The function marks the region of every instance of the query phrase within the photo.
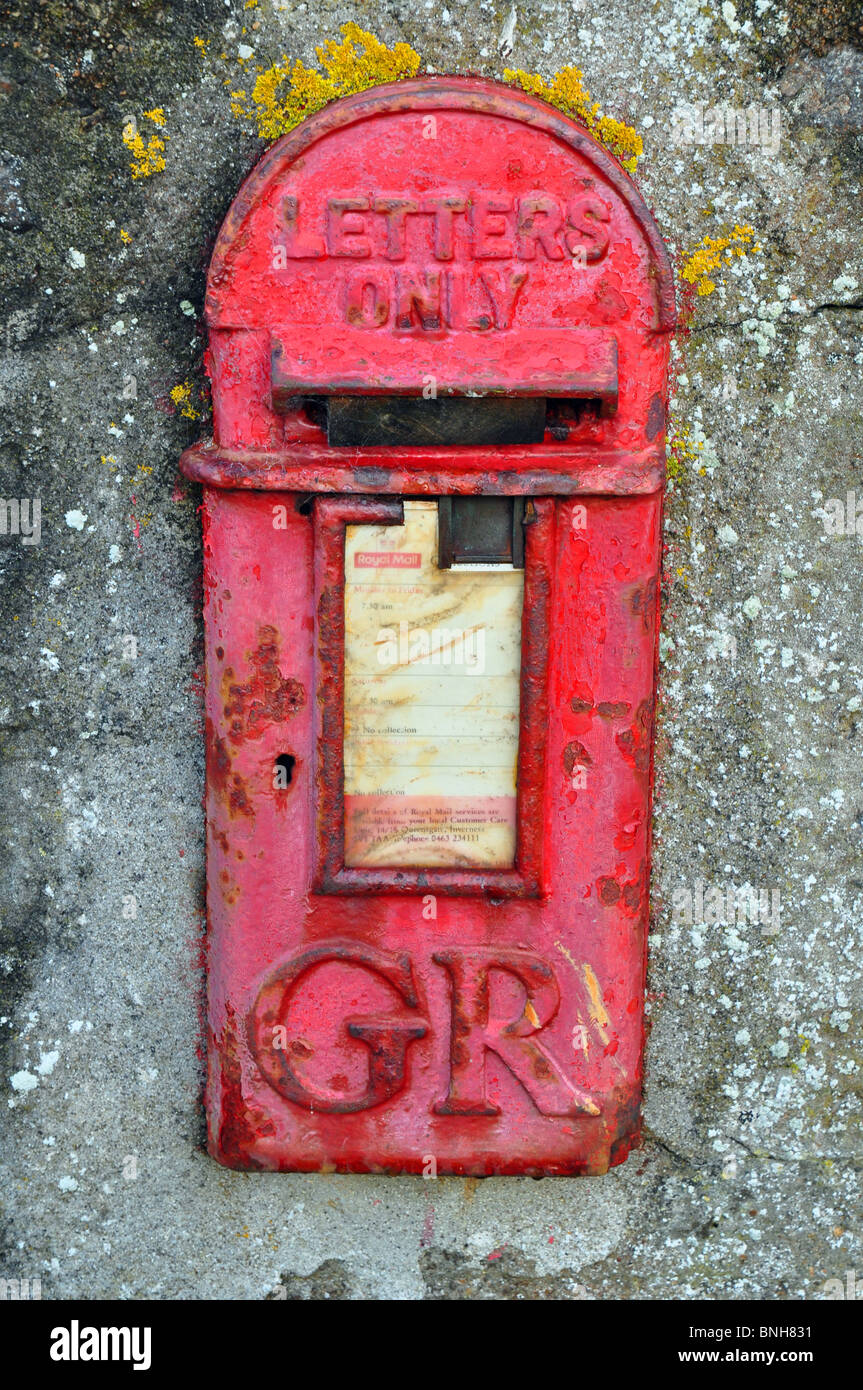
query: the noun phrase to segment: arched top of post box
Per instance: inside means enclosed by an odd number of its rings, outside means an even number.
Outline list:
[[[208,277],[206,312],[211,328],[291,328],[290,320],[276,324],[278,307],[269,314],[264,296],[247,297],[248,285],[260,271],[254,243],[261,233],[263,209],[273,221],[277,215],[272,205],[279,199],[297,212],[297,199],[302,199],[309,158],[326,140],[351,133],[358,141],[360,125],[387,117],[460,115],[490,117],[525,131],[524,154],[537,161],[533,178],[513,178],[513,187],[535,189],[534,203],[523,216],[540,218],[540,232],[532,231],[534,256],[543,244],[542,228],[548,209],[542,205],[544,163],[533,134],[572,153],[574,180],[581,164],[581,188],[573,186],[573,194],[594,191],[618,201],[642,239],[646,255],[618,272],[632,294],[648,291],[654,307],[653,322],[641,325],[655,332],[670,332],[675,322],[673,277],[667,251],[653,217],[634,184],[616,161],[585,129],[544,102],[522,91],[481,79],[431,76],[387,84],[334,102],[296,127],[268,149],[242,186],[227,215],[215,244]],[[351,208],[351,198],[352,170],[350,163],[340,166],[339,187],[330,191],[339,198],[342,265],[363,266],[356,208]],[[294,231],[293,264],[310,269],[327,254],[315,232],[307,226]],[[459,157],[463,182],[481,186],[486,151],[468,142]],[[583,248],[570,244],[580,233],[588,233],[587,262],[594,261],[597,241],[572,212],[560,239],[573,256]],[[379,169],[381,199],[397,203],[412,192],[399,186],[398,168],[391,165]],[[497,215],[494,196],[488,198],[489,227]],[[399,228],[399,208],[393,208],[387,226]],[[520,154],[517,138],[510,140],[514,165]],[[488,265],[493,267],[500,254],[490,247]],[[500,193],[492,176],[487,193]],[[450,257],[445,246],[439,260],[446,264]],[[350,162],[350,149],[346,144],[341,155]],[[587,210],[588,224],[593,228],[595,215]],[[608,302],[620,291],[612,285]],[[268,267],[272,245],[265,248]],[[358,313],[372,312],[360,303]],[[494,286],[488,292],[493,304]]]

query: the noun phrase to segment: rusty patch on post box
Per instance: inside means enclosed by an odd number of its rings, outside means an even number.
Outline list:
[[[254,819],[253,803],[244,779],[234,770],[231,752],[226,740],[216,733],[212,720],[208,716],[206,724],[207,770],[208,786],[226,807],[231,818],[239,815]]]
[[[225,718],[229,721],[228,737],[238,744],[246,738],[260,738],[270,724],[282,722],[294,715],[305,703],[305,691],[296,679],[283,677],[279,668],[279,650],[278,635],[272,626],[261,626],[258,631],[258,647],[247,657],[253,673],[245,683],[237,682],[232,666],[225,667],[222,679]]]
[[[649,768],[652,748],[654,699],[650,698],[641,702],[636,712],[634,720],[630,728],[615,735],[615,742],[625,760],[641,773],[646,772]]]
[[[571,777],[575,769],[592,765],[593,760],[590,754],[582,743],[576,740],[569,743],[564,750],[563,761],[564,769],[567,776]]]
[[[631,708],[629,704],[625,702],[600,702],[596,707],[597,712],[602,718],[613,719],[621,719],[627,716]]]
[[[258,1134],[247,1111],[243,1094],[242,1073],[238,1043],[239,1033],[234,1010],[229,1004],[221,1036],[213,1040],[215,1056],[211,1052],[211,1066],[217,1056],[219,1064],[220,1113],[219,1130],[219,1144],[227,1163],[246,1168],[256,1168],[262,1166],[254,1160],[253,1153]]]

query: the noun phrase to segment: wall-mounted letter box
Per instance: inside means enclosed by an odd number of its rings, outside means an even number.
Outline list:
[[[624,1158],[639,1134],[660,534],[672,279],[662,240],[631,180],[581,128],[536,99],[479,79],[430,78],[386,86],[333,104],[272,146],[240,190],[215,246],[206,295],[215,438],[186,452],[182,468],[204,484],[209,966],[208,1111],[211,1154],[236,1168],[478,1174],[598,1174]]]

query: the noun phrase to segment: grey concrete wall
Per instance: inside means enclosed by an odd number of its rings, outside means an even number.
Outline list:
[[[0,1277],[41,1278],[42,1297],[268,1298],[825,1298],[850,1269],[860,1274],[860,953],[863,922],[860,595],[863,559],[860,534],[830,534],[830,499],[863,498],[861,403],[861,33],[852,3],[703,5],[685,0],[519,3],[509,64],[545,74],[577,62],[597,100],[644,135],[640,183],[677,255],[738,222],[754,225],[762,251],[737,259],[678,340],[675,422],[693,444],[676,458],[668,513],[645,1147],[607,1177],[575,1180],[425,1180],[232,1174],[202,1153],[200,1025],[203,860],[199,499],[175,472],[180,450],[207,428],[172,406],[170,388],[189,380],[199,409],[203,276],[215,231],[261,143],[229,110],[242,42],[266,65],[286,53],[314,62],[313,46],[352,18],[390,42],[406,38],[434,68],[499,75],[507,6],[482,3],[346,5],[199,3],[177,7],[112,0],[98,7],[18,7],[0,46],[0,240],[4,270],[0,490],[4,499],[41,499],[39,544],[0,534],[3,631],[0,702],[4,863],[0,899],[4,1247]],[[779,112],[780,144],[675,144],[673,111],[683,102]],[[169,138],[164,172],[133,182],[120,135],[125,117],[161,106]],[[779,893],[779,922],[722,925],[697,906],[698,885]]]

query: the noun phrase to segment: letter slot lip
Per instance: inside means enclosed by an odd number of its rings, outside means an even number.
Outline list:
[[[560,397],[596,399],[612,410],[618,399],[618,358],[616,337],[600,328],[521,328],[503,332],[452,331],[443,338],[411,332],[390,335],[384,355],[370,330],[344,326],[337,337],[326,335],[313,325],[298,324],[288,337],[271,336],[271,393],[273,410],[284,413],[292,408],[298,396],[391,396],[422,397],[424,388],[430,385],[438,397],[470,397],[496,395],[508,397]]]

